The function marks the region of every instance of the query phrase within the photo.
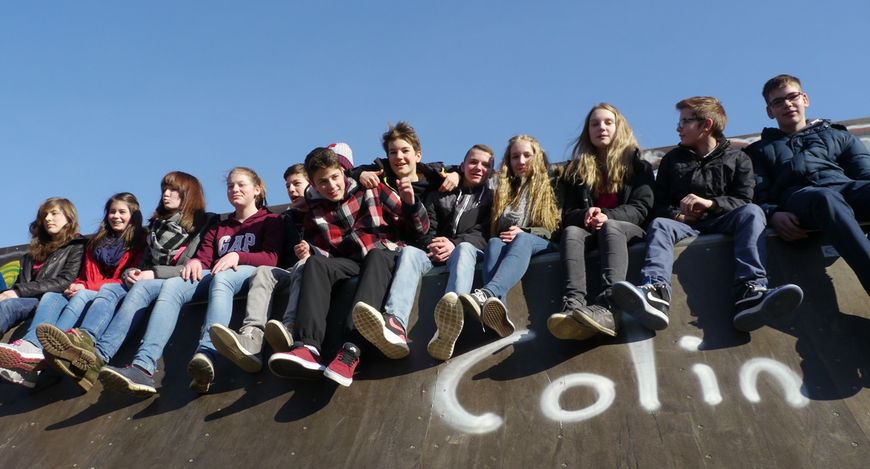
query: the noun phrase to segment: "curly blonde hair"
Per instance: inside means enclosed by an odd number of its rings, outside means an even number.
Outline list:
[[[640,148],[631,128],[622,114],[613,106],[607,103],[599,103],[590,110],[586,117],[583,130],[580,135],[572,141],[573,147],[570,160],[563,177],[567,182],[575,184],[584,184],[591,188],[596,196],[603,193],[612,193],[633,177],[633,159]],[[608,148],[603,167],[606,171],[606,185],[601,163],[597,156],[597,148],[592,144],[589,127],[592,114],[599,109],[611,112],[615,118],[616,132]]]
[[[500,225],[499,221],[502,214],[507,207],[516,207],[524,191],[528,191],[528,206],[530,226],[541,227],[549,229],[557,229],[561,221],[561,215],[549,177],[549,162],[545,152],[534,137],[527,135],[518,135],[510,139],[502,160],[499,172],[496,176],[498,185],[495,191],[491,214],[491,235],[496,237],[499,233]],[[530,162],[530,174],[526,177],[518,177],[514,174],[510,163],[512,146],[520,140],[530,142],[534,153]]]

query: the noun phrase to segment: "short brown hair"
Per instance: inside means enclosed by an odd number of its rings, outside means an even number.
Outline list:
[[[463,161],[467,160],[468,155],[474,150],[478,150],[489,154],[492,158],[489,166],[493,166],[495,162],[494,160],[495,156],[494,152],[489,146],[481,144],[476,144],[468,150],[463,160]]]
[[[676,105],[676,109],[680,111],[686,108],[690,108],[695,117],[702,119],[711,119],[712,123],[711,134],[717,140],[724,136],[724,132],[727,122],[727,117],[724,108],[719,100],[714,97],[692,97],[680,101]]]
[[[306,156],[304,166],[309,180],[313,182],[314,175],[318,170],[335,168],[342,170],[341,161],[334,151],[328,148],[322,147],[317,147]]]
[[[306,172],[304,164],[299,163],[291,166],[286,169],[283,176],[285,180],[292,175],[301,174],[305,175]]]
[[[764,86],[762,93],[765,103],[769,105],[769,96],[771,92],[784,88],[790,85],[795,85],[802,93],[802,88],[799,78],[785,74],[781,74],[767,81]]]
[[[260,195],[257,196],[255,200],[255,205],[257,209],[259,209],[267,205],[266,192],[266,185],[262,179],[253,169],[246,167],[234,167],[227,175],[226,179],[227,182],[234,173],[239,173],[249,177],[254,186],[260,186]]]
[[[382,135],[382,144],[385,154],[389,152],[388,147],[389,143],[399,139],[405,140],[412,145],[415,153],[421,151],[421,147],[419,139],[413,127],[407,122],[400,121],[394,126],[388,122],[389,130]]]

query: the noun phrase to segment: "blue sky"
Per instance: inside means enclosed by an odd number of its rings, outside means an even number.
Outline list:
[[[378,140],[390,121],[409,120],[421,138],[424,160],[458,163],[470,145],[485,143],[501,154],[509,137],[521,132],[536,136],[554,162],[565,160],[569,141],[578,135],[587,110],[602,100],[615,105],[627,117],[644,149],[676,144],[676,101],[694,95],[713,95],[724,103],[729,119],[726,135],[754,134],[770,123],[759,91],[766,79],[784,72],[800,77],[810,98],[809,116],[844,120],[870,116],[870,64],[865,53],[870,5],[867,1],[820,2],[449,2],[2,2],[0,8],[0,148],[3,188],[1,246],[24,244],[30,239],[26,229],[42,199],[65,196],[76,204],[83,232],[95,231],[106,198],[119,191],[137,194],[147,218],[159,200],[159,181],[167,171],[183,170],[201,179],[210,211],[230,212],[222,177],[232,166],[251,166],[266,180],[270,204],[288,203],[281,176],[286,166],[301,161],[312,148],[339,141],[349,143],[359,164],[384,156]]]

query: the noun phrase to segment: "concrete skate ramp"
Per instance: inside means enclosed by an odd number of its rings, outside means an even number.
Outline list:
[[[49,369],[34,390],[0,383],[0,459],[4,468],[59,467],[346,467],[350,468],[397,467],[865,467],[870,459],[870,378],[868,297],[849,268],[818,235],[806,241],[787,245],[770,237],[769,265],[774,284],[793,282],[803,286],[807,298],[796,314],[750,335],[731,328],[730,286],[733,267],[732,242],[721,236],[695,238],[678,246],[670,328],[655,334],[626,319],[616,339],[599,335],[585,342],[556,340],[546,331],[546,318],[560,308],[561,280],[557,254],[536,258],[522,282],[509,293],[508,305],[519,332],[502,340],[469,322],[458,342],[455,358],[443,363],[430,358],[425,349],[435,329],[431,313],[445,286],[445,273],[424,277],[410,332],[411,356],[394,362],[370,347],[365,349],[353,385],[345,389],[328,380],[313,382],[279,379],[266,370],[249,375],[221,357],[216,363],[217,378],[210,393],[200,396],[187,389],[186,365],[193,352],[205,305],[186,307],[156,376],[159,396],[144,400],[105,391],[98,384],[85,396],[69,380]],[[114,359],[116,366],[130,362],[141,332]],[[335,314],[349,308],[349,284],[331,308]],[[629,281],[637,281],[642,250],[634,248]],[[591,258],[588,267],[593,285],[598,271],[597,258]],[[23,335],[21,326],[3,341]],[[330,356],[339,344],[329,343]]]

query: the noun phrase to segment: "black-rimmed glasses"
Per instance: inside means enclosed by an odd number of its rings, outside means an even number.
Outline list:
[[[797,101],[803,94],[802,92],[794,92],[783,97],[772,100],[767,104],[772,108],[778,108],[783,106],[787,100],[792,103]]]

